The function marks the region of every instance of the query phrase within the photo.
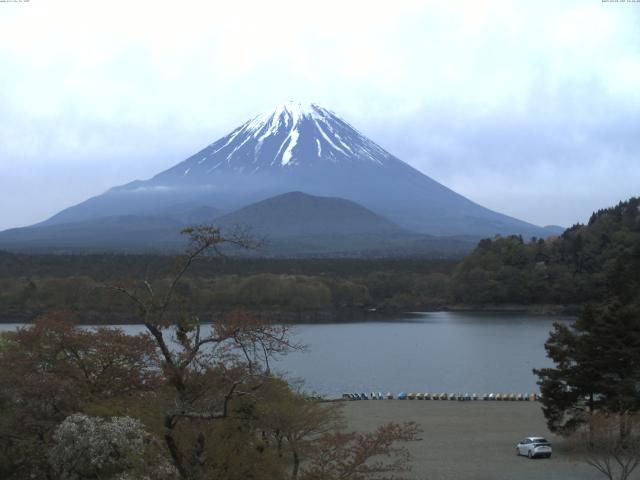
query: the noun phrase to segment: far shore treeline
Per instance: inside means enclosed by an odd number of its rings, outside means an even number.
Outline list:
[[[273,321],[330,321],[406,311],[433,309],[519,309],[549,312],[577,312],[582,306],[604,299],[610,282],[625,282],[623,263],[640,253],[640,199],[632,198],[613,207],[595,212],[586,225],[576,224],[557,237],[524,239],[520,236],[498,237],[481,240],[475,249],[463,259],[385,258],[320,258],[298,259],[270,258],[199,258],[179,288],[177,307],[186,304],[206,317],[208,311],[222,312],[240,308],[260,313]],[[173,273],[170,259],[159,255],[94,254],[90,255],[48,254],[32,255],[0,251],[0,322],[26,322],[51,309],[63,308],[82,312],[83,322],[108,324],[134,321],[128,300],[102,287],[105,283],[127,285],[144,277],[161,289]]]

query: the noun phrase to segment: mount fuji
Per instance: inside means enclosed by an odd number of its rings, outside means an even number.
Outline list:
[[[187,159],[145,181],[136,181],[117,187],[62,211],[42,223],[30,227],[0,232],[0,244],[30,243],[35,237],[39,246],[47,244],[48,232],[54,232],[49,245],[64,245],[65,229],[77,233],[98,223],[120,225],[137,222],[132,217],[154,218],[172,226],[194,220],[209,221],[261,201],[290,192],[299,192],[320,198],[348,200],[396,228],[398,235],[463,236],[476,238],[504,234],[545,237],[555,232],[487,209],[447,188],[389,153],[332,112],[318,105],[288,102],[271,111],[255,117]],[[327,211],[328,216],[335,215],[335,201]],[[262,206],[262,217],[268,219],[268,212]]]

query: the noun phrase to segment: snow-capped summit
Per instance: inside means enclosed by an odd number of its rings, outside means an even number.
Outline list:
[[[158,176],[160,178],[177,175],[200,177],[205,182],[207,176],[222,170],[229,170],[250,174],[254,174],[260,171],[298,166],[310,167],[328,163],[351,162],[363,162],[381,165],[390,159],[391,155],[361,134],[350,125],[332,112],[314,103],[307,104],[291,101],[279,105],[273,110],[261,114],[248,121],[195,155]]]

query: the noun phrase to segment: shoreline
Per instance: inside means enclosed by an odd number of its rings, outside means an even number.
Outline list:
[[[565,315],[575,315],[579,314],[584,306],[580,305],[537,304],[528,305],[516,304],[500,304],[478,305],[471,305],[454,304],[446,306],[439,311],[461,312],[472,311],[491,313],[498,313],[502,312],[509,313],[525,313],[537,315],[556,315],[560,316]]]
[[[408,318],[425,313],[443,312],[496,313],[519,313],[544,316],[576,315],[582,310],[582,305],[551,305],[547,304],[525,305],[513,304],[493,305],[471,305],[453,304],[438,306],[433,305],[406,309],[354,309],[310,311],[249,311],[268,323],[301,324],[362,323],[366,322],[387,321],[402,316]],[[91,311],[84,315],[85,321],[80,321],[79,325],[139,325],[143,324],[134,315],[126,314],[105,315],[100,312]],[[0,324],[12,324],[17,323],[28,324],[33,323],[37,317],[45,312],[10,313],[5,317],[0,317]],[[201,323],[210,323],[214,318],[225,314],[230,311],[220,311],[215,316],[209,315],[199,315],[202,319]]]

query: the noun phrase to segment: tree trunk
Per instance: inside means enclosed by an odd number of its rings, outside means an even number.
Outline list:
[[[292,478],[293,480],[297,479],[298,472],[299,470],[300,460],[298,454],[296,450],[293,450],[293,463]]]
[[[166,433],[164,437],[165,438],[165,442],[172,458],[174,466],[176,467],[181,478],[185,480],[189,480],[190,476],[183,462],[182,455],[179,450],[175,442],[175,441],[170,433]]]
[[[624,447],[628,435],[628,431],[627,424],[628,421],[626,413],[620,413],[619,416],[619,427],[620,443],[622,447]]]

